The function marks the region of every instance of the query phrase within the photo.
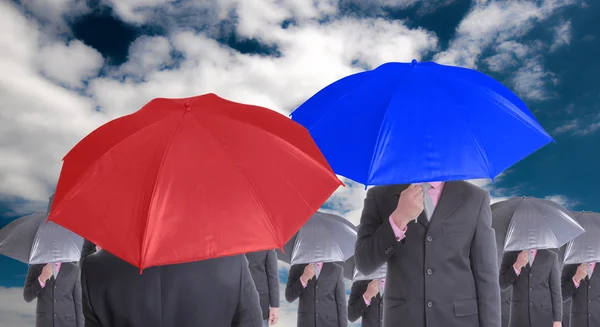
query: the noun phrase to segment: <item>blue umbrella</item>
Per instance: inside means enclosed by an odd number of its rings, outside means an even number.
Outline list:
[[[306,127],[336,173],[366,185],[376,185],[488,178],[492,179],[508,168],[553,140],[519,98],[507,88],[487,75],[469,69],[413,60],[412,63],[386,63],[373,70],[350,75],[324,88],[304,103],[291,114],[292,119]]]

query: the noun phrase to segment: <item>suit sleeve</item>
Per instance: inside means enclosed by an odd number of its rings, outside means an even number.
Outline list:
[[[574,294],[577,290],[572,280],[577,270],[578,265],[565,265],[562,272],[561,277],[561,290],[563,302],[571,299]]]
[[[23,296],[25,301],[29,303],[30,302],[37,298],[42,289],[42,288],[38,280],[38,278],[44,265],[31,265],[28,270],[24,287],[23,292]]]
[[[278,264],[277,255],[275,250],[270,250],[267,255],[266,266],[266,270],[268,278],[269,296],[269,304],[271,308],[278,308],[280,304],[279,286],[278,269]]]
[[[361,318],[363,314],[367,307],[367,306],[363,298],[363,295],[366,290],[361,282],[354,282],[352,285],[348,303],[348,319],[350,322],[354,322]]]
[[[257,290],[249,270],[248,263],[246,256],[242,255],[241,257],[242,261],[241,268],[240,293],[240,297],[231,326],[234,327],[262,327],[263,324],[262,311]]]
[[[344,278],[343,274],[343,270],[340,266],[339,273],[335,293],[337,308],[339,327],[347,327],[348,323],[347,307],[346,300],[346,294],[345,285],[343,280]]]
[[[517,275],[513,267],[516,258],[515,254],[518,255],[516,252],[511,252],[504,255],[503,258],[500,269],[499,278],[499,283],[502,290],[506,290],[510,288],[516,281]]]
[[[500,288],[498,284],[499,276],[495,235],[494,231],[491,227],[491,218],[490,197],[488,192],[485,192],[479,213],[479,217],[471,245],[471,261],[477,294],[479,310],[480,327],[501,327],[501,303]]]
[[[82,302],[82,307],[83,315],[85,323],[85,327],[102,327],[102,326],[92,307],[90,297],[86,276],[86,261],[84,257],[81,261],[81,275],[80,273],[81,282],[80,280],[82,295],[81,294]]]
[[[84,321],[82,305],[82,300],[81,277],[81,270],[79,269],[76,280],[73,290],[73,298],[75,307],[76,319],[77,327],[84,327]]]
[[[301,283],[300,278],[304,271],[304,265],[291,265],[288,275],[288,280],[286,285],[285,294],[286,299],[289,303],[293,302],[301,296],[304,291],[304,288]]]
[[[369,274],[374,272],[381,266],[386,263],[401,246],[397,240],[388,217],[381,217],[377,207],[374,188],[370,188],[365,199],[357,234],[357,239],[355,247],[355,261],[356,269],[365,274]]]
[[[553,266],[551,271],[549,283],[550,283],[550,287],[553,309],[553,315],[554,321],[562,321],[563,309],[562,297],[561,292],[561,282],[560,275],[561,273],[559,269],[558,259],[556,255],[553,255]]]

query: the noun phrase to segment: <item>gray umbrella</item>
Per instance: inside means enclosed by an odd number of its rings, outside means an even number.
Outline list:
[[[347,260],[343,263],[344,271],[344,277],[348,279],[353,281],[370,280],[385,278],[387,273],[387,262],[383,265],[373,273],[366,275],[362,273],[355,268],[354,255]]]
[[[600,214],[592,212],[581,212],[577,213],[574,213],[575,219],[585,230],[585,232],[567,244],[565,255],[564,264],[579,264],[583,263],[596,262],[600,261]]]
[[[68,262],[77,261],[80,259],[83,240],[80,236],[50,221],[46,222],[47,217],[47,213],[37,212],[31,215],[19,218],[13,221],[0,230],[0,254],[7,256],[27,264],[41,264],[57,262]]]
[[[494,204],[492,208],[493,222],[495,222],[497,242],[500,243],[503,238],[502,248],[504,252],[532,249],[557,249],[584,232],[583,228],[572,218],[569,211],[553,201],[528,197],[508,199]],[[507,222],[509,222],[505,234],[503,228]]]
[[[356,227],[346,219],[337,215],[320,212],[316,212],[309,220],[285,245],[283,249],[284,253],[278,250],[278,259],[290,264],[302,264],[320,262],[344,262],[354,254],[354,246],[357,238]]]

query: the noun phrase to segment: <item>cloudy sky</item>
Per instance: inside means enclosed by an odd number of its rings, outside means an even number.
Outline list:
[[[590,0],[487,1],[483,0],[201,0],[192,1],[154,0],[0,0],[0,89],[0,227],[19,216],[44,208],[60,173],[62,157],[77,141],[106,121],[133,112],[154,97],[186,97],[212,92],[231,100],[260,105],[287,114],[322,87],[346,75],[391,61],[430,60],[478,69],[494,77],[515,91],[528,105],[543,126],[557,140],[513,167],[495,182],[474,181],[489,190],[496,200],[511,196],[526,195],[550,198],[572,209],[600,211],[600,202],[592,200],[597,195],[600,129],[600,63],[594,59],[600,52],[600,27],[597,23],[600,3]],[[23,303],[21,293],[27,266],[0,256],[0,326],[33,326],[35,305]],[[341,214],[357,224],[365,187],[350,183],[335,194],[324,208]],[[284,305],[281,327],[292,326],[295,318],[294,305]],[[281,266],[281,281],[287,280],[287,267]]]

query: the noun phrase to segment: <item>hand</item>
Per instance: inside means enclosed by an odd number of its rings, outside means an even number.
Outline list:
[[[577,269],[577,270],[574,276],[574,279],[580,281],[584,279],[587,275],[587,264],[581,264]]]
[[[304,271],[302,277],[301,277],[304,282],[306,283],[315,276],[315,269],[314,264],[308,264],[304,269]]]
[[[554,321],[556,322],[553,322],[553,326],[551,327],[562,327],[562,322],[558,321]]]
[[[526,251],[521,251],[518,256],[514,264],[515,268],[516,268],[519,270],[523,268],[528,262],[528,252]]]
[[[279,314],[279,308],[275,308],[271,307],[269,313],[269,323],[270,325],[274,325],[278,322]]]
[[[378,280],[372,280],[368,285],[367,289],[364,294],[364,295],[366,298],[371,299],[376,296],[379,291],[379,284]]]
[[[423,190],[421,186],[416,184],[412,184],[401,193],[396,209],[391,215],[394,222],[400,229],[404,229],[409,222],[419,216],[423,211]]]
[[[41,274],[40,272],[39,278],[40,280],[45,282],[52,277],[53,273],[52,268],[52,264],[46,264],[43,268]]]

